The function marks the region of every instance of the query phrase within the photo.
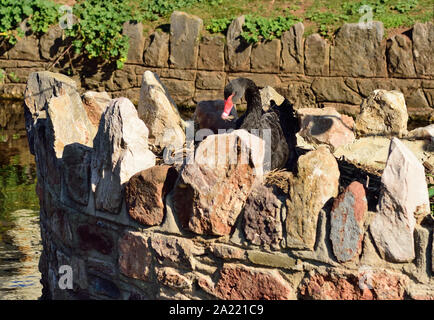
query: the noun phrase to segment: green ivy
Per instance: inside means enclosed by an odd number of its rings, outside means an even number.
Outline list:
[[[281,16],[274,18],[267,18],[249,15],[246,15],[245,22],[243,26],[243,31],[240,35],[249,43],[256,43],[260,41],[267,40],[271,40],[277,37],[277,38],[281,36],[283,32],[287,31],[295,24],[302,21],[302,19],[293,16],[289,14],[286,16]]]
[[[49,27],[49,26],[57,22],[59,17],[58,10],[59,5],[47,0],[0,0],[0,34],[8,40],[10,44],[15,44],[17,40],[17,37],[22,37],[25,33],[19,28],[19,24],[23,21],[28,18],[28,23],[32,31],[38,34],[46,33]]]
[[[207,30],[212,33],[225,33],[227,30],[233,19],[231,18],[221,18],[219,19],[211,19],[209,22],[206,26],[206,30]]]
[[[129,47],[129,40],[127,36],[122,35],[122,31],[123,23],[132,19],[131,8],[125,1],[117,0],[85,0],[76,4],[73,9],[73,13],[78,19],[71,29],[65,29],[66,34],[74,39],[71,44],[77,54],[84,54],[90,59],[99,58],[109,61],[116,61],[117,67],[121,68],[126,60]]]

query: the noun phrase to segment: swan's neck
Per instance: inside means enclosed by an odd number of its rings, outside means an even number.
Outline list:
[[[254,124],[255,123],[259,124],[262,114],[262,110],[261,99],[259,91],[256,87],[255,89],[246,90],[247,95],[246,93],[247,109],[245,115],[244,123]]]

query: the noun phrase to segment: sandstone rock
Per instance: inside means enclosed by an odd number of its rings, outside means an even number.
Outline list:
[[[404,35],[398,34],[392,38],[387,41],[387,49],[388,69],[390,76],[395,77],[416,77],[415,67],[413,62],[412,43],[410,39]]]
[[[290,30],[283,33],[281,38],[282,42],[281,70],[285,72],[292,73],[304,73],[304,49],[303,42],[304,26],[301,22],[292,26]]]
[[[213,291],[216,296],[220,299],[231,300],[285,300],[290,299],[292,290],[289,285],[276,270],[265,270],[248,268],[243,266],[231,265],[226,265],[220,270],[219,279]]]
[[[191,290],[192,285],[192,281],[186,277],[182,275],[173,268],[167,267],[163,268],[161,268],[156,271],[157,278],[160,283],[164,285],[175,289],[184,290]]]
[[[131,177],[125,187],[125,200],[128,212],[131,218],[146,226],[154,226],[162,223],[164,216],[164,201],[166,196],[172,189],[178,176],[177,172],[173,167],[165,165],[155,166],[140,172]]]
[[[112,101],[102,117],[97,135],[94,142],[94,156],[92,160],[92,189],[95,193],[95,209],[117,214],[122,204],[122,198],[123,184],[128,181],[131,176],[138,172],[146,169],[155,165],[155,155],[148,150],[148,130],[146,126],[138,117],[137,112],[133,104],[127,98],[117,98]]]
[[[227,134],[211,135],[199,144],[194,160],[186,164],[180,174],[180,179],[175,188],[174,203],[177,215],[183,227],[198,234],[221,235],[229,235],[238,215],[243,207],[254,181],[261,181],[263,173],[263,166],[265,146],[264,141],[256,136],[251,134],[244,130],[237,130]]]
[[[334,102],[350,104],[358,104],[362,103],[361,97],[352,89],[347,85],[342,78],[316,78],[312,83],[311,89],[315,94],[317,102]]]
[[[224,47],[225,49],[225,40],[224,36],[220,35],[214,36],[204,36],[201,40],[199,47],[198,69],[207,70],[212,70],[223,71],[225,66]]]
[[[166,88],[159,79],[158,75],[147,70],[143,75],[138,112],[139,116],[145,123],[149,129],[150,133],[150,143],[160,147],[160,148],[169,147],[179,148],[183,146],[185,140],[184,125],[175,103],[171,98]]]
[[[304,299],[323,300],[403,300],[408,279],[400,274],[382,270],[379,271],[367,270],[367,272],[360,272],[359,274],[335,272],[310,272],[308,276],[304,279],[300,288],[300,294]]]
[[[281,43],[279,39],[275,39],[265,42],[261,42],[255,45],[252,50],[251,55],[251,70],[254,72],[263,72],[278,73],[279,71],[280,58],[281,48]]]
[[[167,67],[169,58],[169,41],[170,35],[166,33],[155,31],[151,36],[151,42],[144,54],[144,62],[146,66],[157,67]]]
[[[419,76],[434,76],[434,67],[432,62],[432,58],[434,55],[434,49],[432,44],[434,41],[434,24],[431,22],[427,22],[425,23],[416,23],[413,28],[412,36],[413,40],[413,52],[415,61],[415,65],[416,71]]]
[[[339,29],[335,39],[335,46],[331,46],[330,67],[330,76],[374,77],[387,77],[385,53],[385,46],[382,42],[384,31],[382,22],[373,21],[371,28],[367,28],[359,23],[345,24]]]
[[[241,16],[232,21],[227,31],[226,40],[226,61],[228,62],[228,66],[229,70],[234,72],[241,71],[250,71],[250,57],[252,46],[250,45],[240,36],[242,32],[242,27],[245,22],[245,16]]]
[[[339,178],[340,174],[336,160],[325,146],[320,146],[317,150],[309,152],[298,159],[297,170],[298,174],[290,183],[289,199],[287,201],[286,234],[287,232],[287,247],[294,248],[307,249],[312,250],[315,244],[316,236],[318,215],[321,209],[330,198],[336,196],[338,192]]]
[[[361,112],[356,118],[355,128],[357,133],[361,135],[365,134],[370,135],[397,135],[402,136],[407,133],[407,127],[408,117],[406,105],[403,93],[396,91],[374,90],[369,97],[365,100],[361,106]]]
[[[172,266],[178,268],[185,268],[192,269],[192,259],[194,255],[200,254],[204,254],[204,249],[199,247],[195,246],[191,240],[183,238],[168,236],[163,235],[154,233],[151,238],[150,241],[152,249],[155,251],[156,255],[154,255],[160,264],[166,266]]]
[[[285,98],[278,93],[275,89],[270,86],[266,86],[260,90],[261,99],[262,103],[262,108],[265,112],[266,111],[270,108],[271,102],[272,99],[275,102],[277,106],[279,106],[284,102]]]
[[[331,226],[330,239],[333,245],[333,251],[338,261],[343,262],[349,261],[355,258],[360,253],[362,246],[362,242],[364,231],[364,216],[367,211],[367,201],[365,191],[363,185],[355,181],[348,186],[342,194],[341,194],[335,199],[331,213]]]
[[[376,215],[370,226],[370,230],[378,250],[383,259],[394,262],[405,262],[413,260],[415,257],[413,233],[416,221],[414,215],[429,212],[429,206],[428,191],[425,178],[424,167],[418,160],[411,151],[406,148],[399,139],[393,138],[390,145],[388,160],[381,179],[384,188],[381,193]]]
[[[199,38],[203,25],[203,20],[197,17],[182,12],[176,11],[172,13],[170,20],[170,62],[174,67],[184,69],[192,69],[196,68],[199,48]]]
[[[313,92],[309,83],[291,82],[287,88],[280,88],[276,87],[277,92],[285,97],[293,105],[295,110],[301,108],[307,108],[305,107],[313,108],[317,107],[316,98],[314,92]]]
[[[430,124],[430,125],[423,127],[417,128],[409,132],[407,136],[409,138],[424,139],[431,140],[432,143],[434,139],[434,124]]]
[[[126,231],[118,243],[119,255],[118,263],[120,272],[124,275],[131,278],[147,281],[150,279],[150,271],[152,259],[152,253],[147,238],[138,232]]]
[[[356,140],[354,143],[340,147],[334,151],[333,155],[337,158],[344,157],[352,162],[361,164],[374,170],[375,171],[380,171],[384,170],[389,152],[390,143],[390,139],[385,137],[372,136],[370,137],[362,137]],[[430,156],[430,152],[426,152],[426,142],[422,140],[410,141],[412,140],[402,140],[403,143],[418,159],[422,163],[426,161],[432,165],[434,165],[434,157]]]
[[[87,91],[82,96],[83,105],[89,120],[96,129],[94,135],[95,137],[101,118],[101,116],[104,112],[110,103],[111,99],[109,95],[105,92],[101,92]]]
[[[54,25],[56,26],[51,27],[48,31],[41,36],[39,45],[41,57],[47,60],[52,60],[59,52],[60,47],[64,46],[64,41],[62,38],[62,30],[59,25]]]
[[[143,33],[143,26],[141,22],[126,21],[123,26],[122,34],[128,36],[129,40],[129,47],[127,59],[128,63],[139,63],[139,64],[143,63],[143,54],[145,43],[145,39]]]
[[[17,43],[9,50],[7,54],[9,59],[23,60],[38,61],[40,60],[39,49],[38,51],[39,46],[39,42],[36,36],[27,36],[17,41]]]
[[[259,183],[258,185],[254,186],[248,198],[244,207],[244,232],[247,240],[256,245],[266,245],[274,247],[279,247],[281,239],[283,239],[282,230],[281,211],[284,203],[278,199],[272,187],[267,187]]]
[[[313,34],[306,38],[305,43],[304,53],[305,57],[305,64],[306,74],[312,76],[329,76],[329,55],[330,47],[329,43],[318,34]]]
[[[240,260],[244,259],[245,255],[245,251],[239,248],[223,244],[217,243],[213,243],[210,247],[210,251],[216,256],[225,260],[236,259]]]
[[[250,250],[248,253],[248,260],[254,264],[276,268],[293,269],[296,265],[296,259],[286,254],[282,254],[277,252],[272,253],[268,253],[259,251]]]
[[[300,129],[299,134],[307,141],[314,144],[326,144],[332,148],[332,151],[340,146],[352,143],[356,139],[352,130],[353,128],[354,122],[351,117],[339,114],[334,108],[328,107],[323,109],[315,108],[303,108],[297,110],[297,114],[300,124]]]

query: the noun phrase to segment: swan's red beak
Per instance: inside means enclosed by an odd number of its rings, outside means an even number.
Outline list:
[[[221,116],[222,119],[227,119],[234,105],[233,106],[232,97],[235,95],[233,94],[228,97],[228,98],[224,100],[224,108],[223,112]]]

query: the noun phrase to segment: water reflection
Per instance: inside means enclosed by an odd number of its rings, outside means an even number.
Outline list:
[[[41,295],[40,274],[38,270],[38,264],[41,248],[38,214],[39,209],[37,197],[35,191],[36,175],[34,159],[29,150],[25,131],[23,111],[21,102],[9,102],[1,101],[0,106],[0,299],[38,299]]]

